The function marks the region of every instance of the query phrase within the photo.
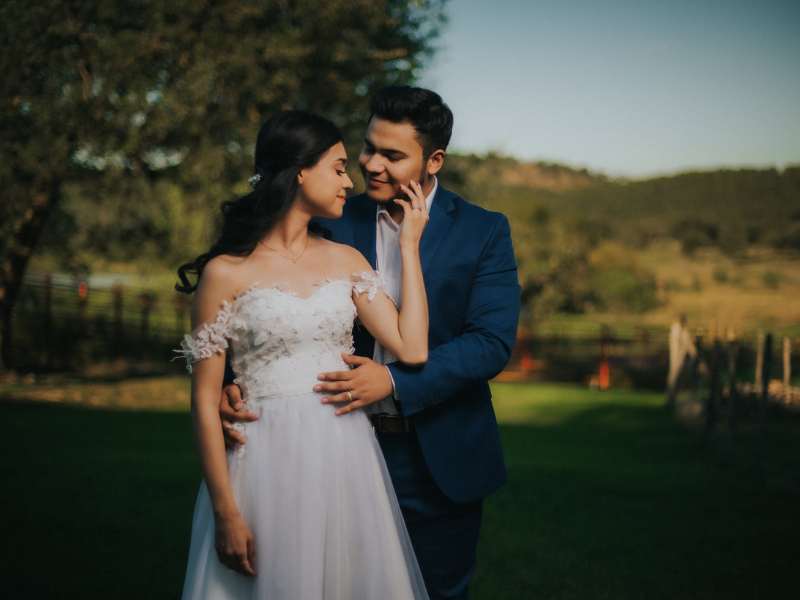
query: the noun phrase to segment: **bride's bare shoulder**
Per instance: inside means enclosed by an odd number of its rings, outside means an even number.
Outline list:
[[[342,266],[348,271],[364,270],[370,268],[368,261],[361,252],[351,246],[325,239],[323,239],[324,247],[326,251],[331,253]]]
[[[220,278],[227,278],[234,277],[240,272],[247,257],[243,257],[228,255],[217,255],[207,262],[203,270],[202,276],[215,279]]]
[[[210,291],[212,296],[223,298],[232,297],[246,284],[244,267],[245,257],[240,257],[228,255],[218,255],[208,261],[201,272],[199,289]]]

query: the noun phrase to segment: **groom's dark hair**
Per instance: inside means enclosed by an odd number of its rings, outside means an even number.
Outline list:
[[[380,90],[373,96],[370,106],[370,119],[376,117],[396,123],[407,122],[411,123],[417,132],[426,159],[432,152],[438,149],[446,150],[451,137],[453,124],[453,113],[443,101],[440,95],[428,89],[408,86],[389,86]]]

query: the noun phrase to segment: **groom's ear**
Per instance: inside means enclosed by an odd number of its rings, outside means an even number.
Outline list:
[[[444,164],[445,156],[445,150],[439,149],[432,152],[428,158],[426,164],[426,170],[429,175],[436,175],[440,171]]]

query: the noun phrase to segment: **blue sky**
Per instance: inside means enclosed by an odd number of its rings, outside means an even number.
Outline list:
[[[791,1],[621,1],[449,0],[449,21],[439,41],[439,51],[424,73],[421,84],[439,91],[454,111],[456,122],[451,150],[482,152],[493,150],[527,159],[550,160],[622,176],[641,176],[723,166],[781,166],[800,162],[800,0]]]

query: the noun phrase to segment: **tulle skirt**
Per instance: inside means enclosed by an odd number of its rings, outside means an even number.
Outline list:
[[[258,421],[244,425],[247,444],[227,454],[231,480],[241,513],[253,532],[256,548],[256,577],[247,577],[231,570],[219,562],[214,545],[215,527],[211,503],[205,483],[201,484],[194,511],[188,564],[182,599],[355,600],[427,599],[424,584],[379,445],[365,413],[360,410],[341,416],[334,415],[335,406],[321,404],[318,393],[304,393],[285,397],[249,401],[250,407],[261,414]]]

